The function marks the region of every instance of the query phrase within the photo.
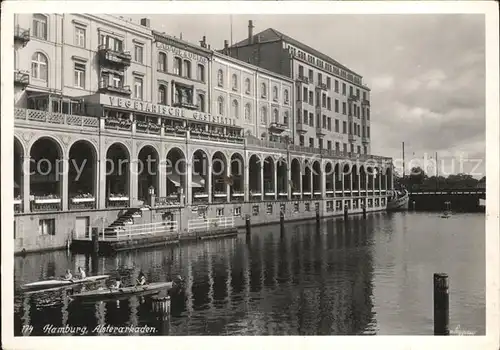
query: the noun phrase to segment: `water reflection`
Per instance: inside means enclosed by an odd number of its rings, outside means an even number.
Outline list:
[[[365,220],[357,216],[347,220],[325,220],[318,231],[314,222],[286,223],[283,236],[278,226],[269,226],[255,231],[251,236],[198,242],[193,244],[124,252],[112,257],[102,257],[83,255],[67,256],[65,252],[34,254],[15,259],[15,285],[63,274],[65,270],[84,266],[95,274],[120,275],[125,284],[133,283],[142,270],[150,281],[164,281],[179,273],[187,282],[185,298],[172,299],[172,310],[170,317],[152,311],[151,298],[134,297],[118,302],[99,302],[81,305],[70,302],[65,292],[40,293],[24,297],[16,292],[15,321],[16,334],[21,334],[22,325],[34,325],[33,335],[42,335],[41,327],[48,323],[58,326],[86,326],[90,331],[99,326],[152,326],[158,331],[151,335],[250,334],[428,334],[432,332],[432,296],[429,291],[432,273],[438,270],[449,271],[452,291],[460,297],[461,304],[450,305],[451,321],[478,332],[484,332],[484,243],[478,242],[479,234],[472,245],[470,232],[484,228],[484,216],[448,219],[451,224],[457,219],[456,226],[444,225],[420,214],[370,214]],[[442,261],[444,250],[448,250],[461,258]],[[471,310],[465,313],[463,304]]]

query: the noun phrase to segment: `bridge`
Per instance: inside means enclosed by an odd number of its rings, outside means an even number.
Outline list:
[[[486,199],[486,188],[453,188],[451,189],[424,189],[416,191],[410,191],[410,201],[409,206],[410,210],[446,210],[446,202],[450,202],[450,209],[453,211],[464,211],[469,212],[484,211],[484,207],[480,205],[480,199]]]

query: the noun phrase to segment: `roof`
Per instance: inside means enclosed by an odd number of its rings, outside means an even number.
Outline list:
[[[282,40],[293,45],[302,50],[310,53],[314,55],[322,60],[345,70],[356,75],[360,76],[359,74],[351,70],[332,58],[305,44],[282,33],[277,30],[272,28],[267,29],[254,35],[253,36],[253,42],[256,43],[256,38],[259,37],[260,43],[280,41]],[[231,46],[231,47],[236,48],[245,46],[249,45],[249,39],[247,38],[243,40]]]
[[[152,30],[153,35],[155,39],[156,40],[160,39],[169,40],[175,42],[178,46],[182,46],[185,49],[197,50],[204,53],[204,54],[209,55],[213,52],[207,48],[202,47],[198,45],[181,39],[155,30]]]

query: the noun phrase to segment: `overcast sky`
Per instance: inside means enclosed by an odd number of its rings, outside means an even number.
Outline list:
[[[330,56],[363,76],[364,81],[371,89],[371,121],[372,153],[401,159],[401,143],[405,142],[406,162],[412,158],[423,158],[425,153],[433,157],[436,151],[444,164],[443,172],[451,172],[452,159],[456,159],[454,172],[460,172],[458,160],[460,154],[469,159],[484,159],[475,178],[484,173],[485,139],[485,39],[483,15],[432,14],[434,15],[232,15],[233,43],[246,38],[248,19],[254,20],[254,34],[272,27]],[[178,37],[182,31],[183,39],[196,43],[205,35],[212,48],[221,49],[225,39],[230,40],[230,15],[147,15],[151,20],[151,27]],[[464,172],[470,172],[477,162],[464,162]],[[124,15],[138,22],[143,15]]]

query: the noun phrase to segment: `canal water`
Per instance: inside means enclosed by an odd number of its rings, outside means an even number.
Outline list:
[[[286,223],[283,237],[278,226],[254,227],[250,239],[241,234],[237,237],[120,253],[113,257],[100,257],[93,265],[90,256],[69,254],[63,251],[15,257],[15,334],[20,336],[23,325],[33,325],[32,335],[45,335],[43,327],[48,324],[57,327],[68,325],[86,327],[89,335],[101,335],[106,333],[92,333],[97,325],[126,326],[149,326],[155,330],[149,335],[344,335],[367,334],[394,335],[428,335],[433,333],[433,272],[449,273],[450,289],[450,329],[466,330],[479,335],[485,335],[485,214],[457,214],[447,219],[441,218],[438,212],[370,213],[366,219],[351,217],[347,225],[342,219],[324,220],[318,233],[314,222]],[[183,276],[187,286],[185,298],[173,298],[170,318],[162,317],[151,311],[151,299],[135,297],[119,302],[99,302],[92,304],[74,304],[61,292],[51,292],[25,297],[18,290],[21,284],[63,274],[67,268],[74,270],[78,265],[97,272],[123,276],[124,283],[130,283],[141,269],[150,281],[163,281],[176,274]]]

